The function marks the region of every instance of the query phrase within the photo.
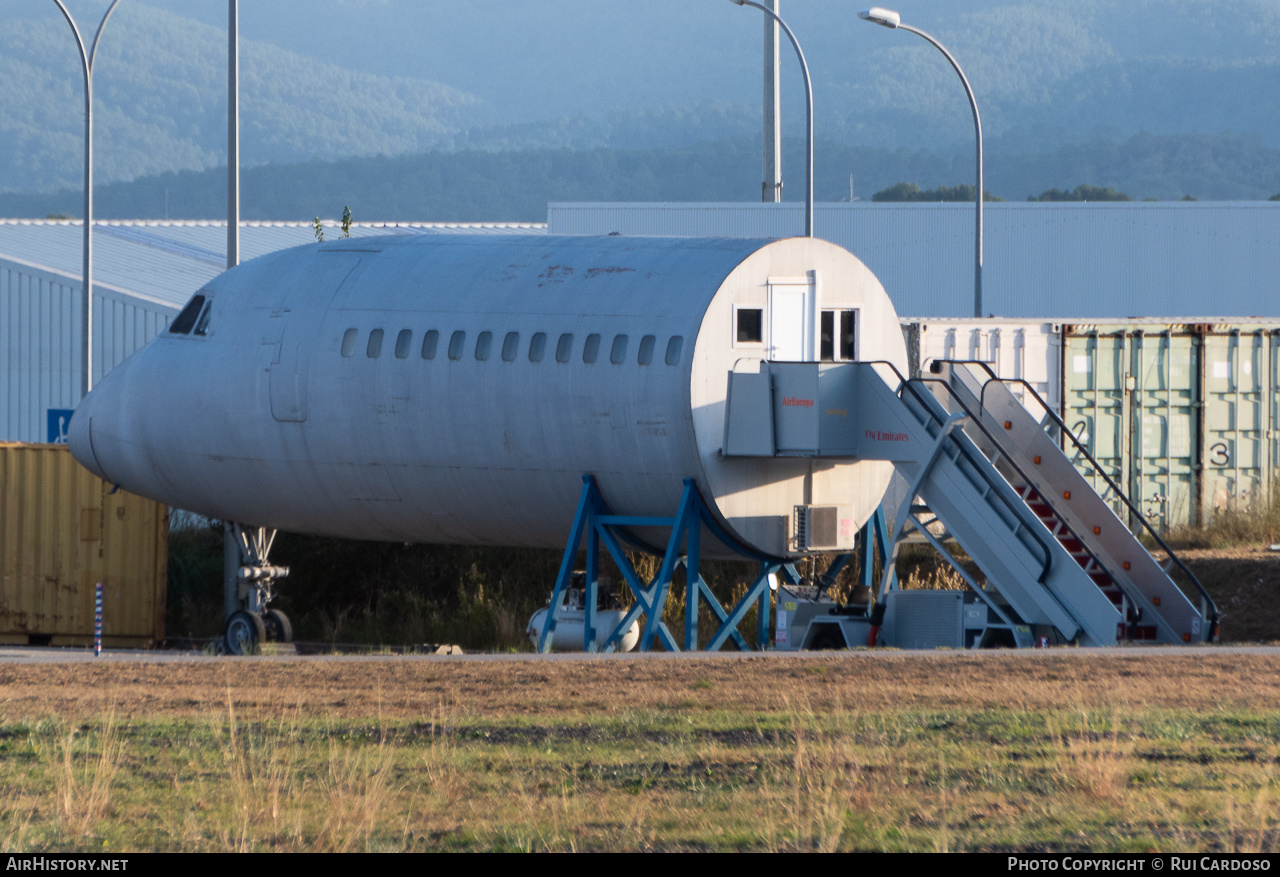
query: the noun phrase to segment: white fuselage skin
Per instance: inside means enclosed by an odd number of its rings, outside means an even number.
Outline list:
[[[776,241],[422,235],[341,241],[274,253],[226,272],[201,290],[209,310],[193,332],[166,332],[107,376],[79,407],[70,430],[71,451],[83,465],[124,489],[212,517],[299,532],[393,541],[563,547],[586,474],[594,475],[606,502],[619,514],[673,515],[686,478],[694,479],[713,513],[742,545],[772,555],[788,554],[785,521],[797,503],[840,502],[861,523],[877,504],[889,475],[888,464],[721,458],[727,373],[745,361],[768,359],[768,325],[779,278],[809,278],[803,314],[810,336],[823,303],[858,310],[860,359],[905,363],[905,347],[890,303],[874,277],[847,251],[813,238]],[[734,309],[751,305],[765,313],[765,337],[754,345],[734,339]]]

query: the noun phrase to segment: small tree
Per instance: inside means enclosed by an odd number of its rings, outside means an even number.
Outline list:
[[[1133,200],[1129,195],[1116,191],[1111,187],[1102,187],[1085,184],[1081,184],[1071,191],[1063,191],[1055,188],[1045,191],[1039,196],[1028,196],[1028,201],[1050,202],[1129,201]]]

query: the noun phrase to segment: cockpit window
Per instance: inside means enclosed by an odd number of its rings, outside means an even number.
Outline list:
[[[202,294],[196,294],[188,303],[170,325],[169,329],[170,333],[184,335],[190,334],[206,302],[206,297]]]
[[[199,336],[203,336],[207,335],[208,330],[211,317],[212,305],[211,299],[205,305],[198,318],[192,334]]]

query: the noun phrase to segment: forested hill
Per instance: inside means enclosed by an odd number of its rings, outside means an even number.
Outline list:
[[[115,181],[168,171],[226,166],[226,31],[128,0],[110,18],[94,63],[95,127],[95,174],[100,181]],[[307,58],[262,43],[241,40],[242,150],[248,163],[371,154],[419,152],[451,144],[458,131],[492,119],[477,97],[436,82],[370,74]],[[0,174],[0,191],[45,189],[78,184],[83,174],[83,80],[70,31],[61,17],[15,18],[14,14],[35,4],[6,1],[0,19]],[[88,14],[82,25],[91,41],[97,19]]]
[[[542,200],[541,167],[561,148],[643,163],[656,177],[644,191],[676,190],[682,175],[661,157],[712,152],[707,143],[745,143],[760,136],[760,11],[714,0],[647,0],[643,3],[559,0],[552,4],[512,0],[310,0],[304,3],[240,3],[242,167],[460,151],[438,193],[486,162],[522,168],[490,198],[482,187],[471,200],[488,203]],[[1258,147],[1280,148],[1280,0],[913,0],[908,18],[946,43],[963,65],[979,99],[988,154],[1010,159],[991,170],[1022,173],[991,181],[1007,198],[1081,183],[1112,184],[1087,169],[1115,150],[1160,159],[1140,173],[1133,155],[1115,154],[1107,162],[1129,166],[1152,198],[1180,189],[1219,198],[1270,186],[1242,155]],[[814,78],[815,135],[832,145],[818,170],[831,173],[830,196],[847,196],[849,173],[863,198],[870,193],[861,181],[954,186],[968,177],[948,170],[972,153],[972,122],[959,83],[939,52],[914,35],[861,22],[849,0],[782,0],[783,13],[802,43]],[[222,0],[123,0],[104,31],[95,66],[95,175],[101,184],[214,167],[226,162],[226,8]],[[67,24],[48,0],[4,0],[0,10],[0,192],[49,192],[78,185],[82,174],[82,103],[79,66]],[[855,148],[910,151],[910,163],[947,164],[947,172],[928,179],[841,157]],[[783,118],[789,135],[800,136],[804,117],[795,58],[783,41]],[[66,0],[90,40],[107,0]],[[1216,143],[1235,142],[1226,165],[1192,168],[1189,155],[1168,156],[1168,137],[1208,160],[1224,157]],[[743,165],[708,169],[743,176],[759,161],[744,154]],[[512,154],[485,160],[467,153],[480,149]],[[615,190],[622,182],[586,183],[586,190]],[[1154,146],[1131,143],[1144,131],[1158,138]],[[1040,164],[1046,154],[1069,162],[1055,169]],[[1164,162],[1174,177],[1157,180]]]
[[[760,190],[759,141],[743,140],[649,149],[466,151],[263,166],[242,172],[242,215],[245,219],[292,220],[338,216],[348,204],[358,220],[441,221],[544,221],[548,201],[755,201]],[[1254,139],[1230,135],[1166,137],[1140,135],[1121,142],[1064,146],[1050,153],[988,154],[987,189],[1011,202],[1052,189],[1071,190],[1081,184],[1111,187],[1136,198],[1178,199],[1188,195],[1203,200],[1265,199],[1280,192],[1280,152]],[[859,148],[820,142],[817,149],[815,190],[819,201],[846,200],[852,174],[856,197],[869,201],[872,193],[906,180],[927,189],[970,182],[973,171],[971,161],[920,150]],[[94,211],[99,218],[223,218],[226,214],[226,171],[171,173],[99,187]],[[80,215],[82,200],[78,187],[48,194],[0,194],[0,216],[42,218],[48,214]],[[801,141],[786,142],[788,201],[802,195]]]

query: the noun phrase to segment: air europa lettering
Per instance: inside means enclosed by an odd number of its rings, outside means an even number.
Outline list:
[[[813,407],[815,403],[814,400],[795,397],[784,397],[781,403],[785,406],[802,407],[808,408]]]
[[[909,440],[908,434],[904,433],[900,433],[884,432],[876,430],[864,430],[865,437],[869,440],[884,441],[905,442]]]

